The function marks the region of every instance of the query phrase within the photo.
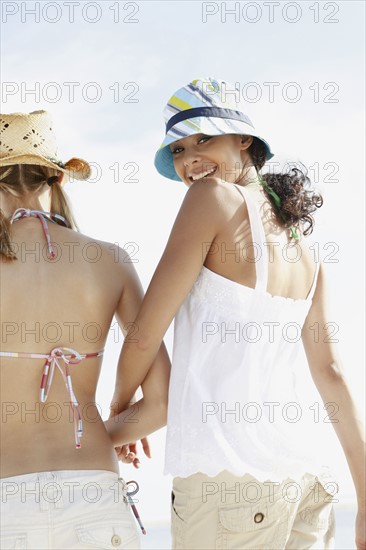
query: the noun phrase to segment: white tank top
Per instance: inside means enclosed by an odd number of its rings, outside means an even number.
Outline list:
[[[319,269],[318,262],[311,289],[306,299],[295,299],[272,295],[267,292],[268,268],[268,248],[262,245],[266,240],[258,206],[244,187],[236,185],[246,201],[253,243],[258,243],[261,253],[255,262],[256,284],[254,289],[232,281],[204,267],[177,313],[174,325],[174,338],[168,412],[165,465],[164,473],[184,477],[200,472],[213,477],[224,470],[239,476],[249,473],[261,481],[281,481],[290,476],[296,479],[308,471],[313,473],[330,470],[315,453],[318,449],[311,449],[311,434],[302,432],[296,419],[300,414],[295,386],[296,364],[301,345],[301,330],[311,305]]]

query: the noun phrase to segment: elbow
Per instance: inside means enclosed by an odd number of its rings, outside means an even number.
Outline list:
[[[328,376],[335,380],[345,380],[345,374],[341,362],[335,360],[329,364],[328,367]]]
[[[143,331],[138,331],[138,329],[136,334],[132,336],[127,336],[125,342],[135,344],[137,349],[141,352],[149,353],[153,350],[157,352],[160,343],[158,339],[152,335]]]
[[[147,403],[153,414],[156,427],[155,429],[159,429],[163,427],[167,424],[168,402],[163,396],[159,398],[155,396],[154,400],[150,401]]]
[[[166,407],[160,411],[159,421],[160,428],[161,428],[167,425],[167,407]]]
[[[159,419],[161,426],[162,427],[166,425],[167,423],[168,406],[168,402],[167,399],[161,399],[157,405],[157,410]]]
[[[337,382],[338,383],[346,383],[346,377],[341,362],[335,360],[320,368],[314,369],[316,370],[312,372],[313,378],[325,380],[329,383]]]

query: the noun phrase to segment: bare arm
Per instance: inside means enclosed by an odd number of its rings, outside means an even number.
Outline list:
[[[138,330],[136,334],[136,342],[126,337],[119,361],[117,383],[114,398],[120,405],[120,410],[124,409],[139,385],[144,389],[145,378],[157,353],[164,335],[180,306],[193,285],[204,262],[208,246],[215,238],[220,222],[221,210],[218,205],[222,199],[222,187],[214,179],[194,183],[187,192],[173,227],[166,247],[152,279],[135,323]]]
[[[126,422],[121,421],[119,425],[120,435],[127,444],[158,429],[166,424],[167,399],[170,369],[170,361],[164,344],[162,342],[152,363],[149,373],[144,382],[143,389],[144,399],[127,412]],[[143,290],[137,273],[127,253],[123,251],[122,258],[123,263],[124,287],[115,314],[117,320],[125,337],[128,338],[128,331],[132,332],[131,340],[134,339],[134,323],[143,299]],[[111,403],[111,417],[118,414],[122,410],[117,396]],[[110,432],[111,427],[116,427],[116,422],[110,419],[104,423],[114,443],[115,439]],[[116,387],[120,384],[117,370]]]
[[[366,507],[366,486],[365,471],[366,457],[365,430],[360,413],[357,409],[345,376],[341,362],[334,344],[329,343],[330,335],[325,325],[329,320],[327,313],[327,302],[324,266],[321,265],[315,294],[312,306],[306,319],[303,330],[302,338],[312,377],[325,405],[330,402],[335,403],[337,410],[333,426],[344,451],[351,473],[357,494],[358,503],[360,507]],[[319,341],[315,341],[314,332],[310,327],[315,323],[319,323]]]

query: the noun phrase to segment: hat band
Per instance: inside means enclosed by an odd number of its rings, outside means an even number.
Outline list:
[[[193,108],[182,111],[179,112],[169,119],[169,120],[166,124],[166,133],[175,125],[180,122],[191,118],[202,117],[211,117],[236,120],[247,123],[246,124],[250,125],[254,130],[254,126],[250,120],[249,117],[242,113],[231,109],[227,109],[215,107],[200,107],[198,108]]]

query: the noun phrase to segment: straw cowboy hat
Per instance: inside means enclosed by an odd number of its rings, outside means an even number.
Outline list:
[[[176,91],[165,106],[163,113],[166,124],[166,133],[165,138],[155,156],[154,164],[160,174],[172,180],[181,181],[174,168],[173,157],[169,145],[180,139],[199,133],[211,136],[230,134],[242,134],[256,137],[263,142],[266,152],[266,161],[274,157],[269,145],[258,133],[250,119],[245,113],[246,108],[241,102],[237,103],[233,99],[235,86],[222,80],[217,80],[210,77],[203,77],[195,80]]]
[[[57,170],[69,175],[69,177],[79,180],[87,180],[91,173],[91,169],[89,164],[84,160],[77,158],[73,158],[64,163],[57,157],[57,145],[51,117],[49,113],[43,110],[28,113],[0,114],[0,166],[9,166],[19,164],[32,164],[43,165]]]

